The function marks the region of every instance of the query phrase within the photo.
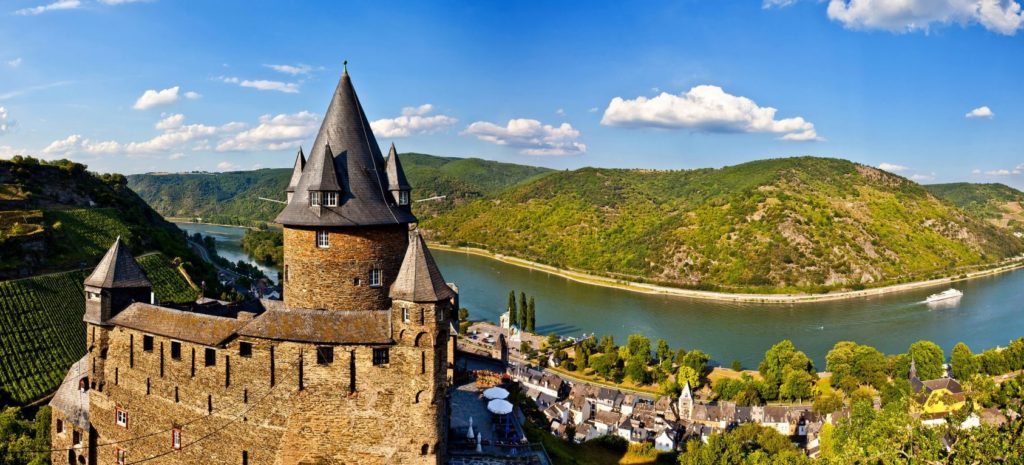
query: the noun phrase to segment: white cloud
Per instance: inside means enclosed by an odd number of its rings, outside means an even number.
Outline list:
[[[81,5],[81,0],[59,0],[52,3],[28,8],[20,9],[14,12],[16,15],[36,15],[51,11],[75,9],[79,8]]]
[[[797,0],[763,0],[762,5],[762,9],[779,8],[784,8],[793,5]]]
[[[185,153],[177,152],[172,154],[167,158],[170,160],[177,160],[181,159],[185,157]]]
[[[800,117],[774,119],[777,109],[770,107],[761,107],[749,98],[727,94],[721,87],[701,84],[680,95],[664,93],[652,98],[642,96],[629,100],[618,97],[613,98],[604,113],[601,124],[611,126],[633,127],[684,128],[706,132],[742,133],[764,132],[782,134],[781,139],[792,141],[824,140],[817,135],[814,125]]]
[[[993,170],[985,171],[985,173],[984,174],[992,176],[1009,176],[1011,173],[1011,171],[1006,169],[996,169],[998,170]]]
[[[556,110],[555,113],[560,116],[564,116],[565,114],[565,110],[562,108],[560,108]]]
[[[597,107],[593,107],[588,110],[588,111],[592,113],[595,113],[599,111],[599,108]]]
[[[321,120],[316,114],[306,111],[293,114],[265,115],[260,117],[260,124],[255,128],[240,132],[222,140],[216,146],[216,151],[237,151],[278,150],[298,147],[302,141],[315,133]]]
[[[917,182],[930,181],[935,180],[935,173],[925,174],[920,173],[916,173],[910,177],[910,179]]]
[[[308,74],[312,71],[312,67],[304,64],[291,65],[283,64],[265,64],[264,66],[279,72],[295,76],[300,75]]]
[[[46,155],[66,155],[74,153],[103,154],[116,153],[122,151],[122,146],[118,142],[112,141],[93,141],[78,134],[73,134],[64,139],[54,141],[42,150],[42,153]]]
[[[102,4],[113,6],[125,4],[135,3],[139,3],[148,1],[150,0],[99,0]]]
[[[22,58],[18,57],[18,58],[13,59],[6,62],[7,65],[12,68],[16,68],[20,66],[22,63]]]
[[[223,171],[226,171],[231,170],[237,168],[237,165],[231,163],[226,161],[220,161],[222,162],[218,163],[217,168]]]
[[[223,77],[219,79],[226,83],[237,84],[242,87],[253,88],[260,90],[270,90],[288,93],[299,93],[298,84],[294,83],[288,83],[279,81],[263,80],[243,80],[236,77]]]
[[[173,104],[179,100],[178,94],[180,87],[175,86],[161,90],[146,90],[137,100],[133,106],[134,109],[143,110],[155,107]]]
[[[888,162],[880,163],[878,167],[883,170],[895,173],[905,171],[910,168],[905,166],[896,164],[886,163]]]
[[[1024,26],[1024,15],[1017,0],[829,0],[827,11],[829,18],[841,22],[846,27],[852,29],[879,29],[897,33],[929,30],[933,24],[943,25],[955,23],[963,25],[978,24],[991,31],[1006,35],[1013,35]]]
[[[9,131],[14,125],[14,120],[10,119],[8,111],[5,107],[0,106],[0,135],[2,135]]]
[[[192,91],[187,91],[189,92],[185,92],[184,96],[188,99],[191,100],[195,100],[199,99],[203,96],[202,95],[196,92]]]
[[[972,110],[965,115],[966,118],[987,118],[991,119],[995,116],[991,109],[987,106],[982,106]]]
[[[430,134],[449,127],[457,122],[456,118],[445,115],[429,115],[435,108],[430,104],[424,104],[416,107],[404,107],[401,112],[401,116],[376,120],[371,123],[371,127],[377,137],[405,137],[417,134]]]
[[[521,153],[529,155],[556,155],[581,154],[586,152],[586,145],[578,141],[580,132],[567,123],[563,123],[559,126],[545,125],[535,119],[511,119],[505,127],[482,121],[471,123],[463,133],[472,135],[483,141],[519,148]]]
[[[185,118],[183,114],[171,114],[160,120],[155,124],[155,128],[159,130],[166,130],[173,129],[181,127],[183,123]]]

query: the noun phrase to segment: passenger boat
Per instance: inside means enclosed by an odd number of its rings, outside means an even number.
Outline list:
[[[928,296],[925,301],[927,303],[931,303],[951,299],[958,298],[963,296],[963,292],[952,288],[942,292]]]

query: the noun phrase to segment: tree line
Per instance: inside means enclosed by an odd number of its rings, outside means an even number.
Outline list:
[[[536,327],[535,300],[533,296],[528,297],[524,292],[520,291],[519,299],[517,303],[515,290],[511,290],[509,294],[507,309],[509,314],[509,319],[510,325],[515,325],[521,330],[526,332],[535,333]]]

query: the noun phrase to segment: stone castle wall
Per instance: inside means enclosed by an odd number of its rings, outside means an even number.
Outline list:
[[[284,228],[284,265],[285,269],[284,294],[289,307],[298,308],[337,310],[377,310],[389,308],[388,292],[397,275],[408,244],[408,227],[404,225],[352,228],[329,230],[329,248],[317,248],[316,243],[316,229]],[[370,287],[370,273],[375,267],[382,270],[382,286]]]

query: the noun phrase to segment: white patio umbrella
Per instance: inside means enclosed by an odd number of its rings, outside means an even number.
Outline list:
[[[489,401],[487,409],[492,413],[499,415],[505,415],[511,413],[513,409],[512,403],[502,399],[497,399]]]
[[[476,437],[476,452],[482,452],[481,440],[482,436],[480,432],[479,434],[479,431]]]
[[[509,396],[509,392],[505,389],[497,386],[488,389],[483,392],[484,397],[489,400],[500,399],[505,399]]]
[[[475,436],[473,426],[473,419],[474,418],[470,417],[469,422],[469,427],[468,429],[467,438],[471,439],[475,438]]]

